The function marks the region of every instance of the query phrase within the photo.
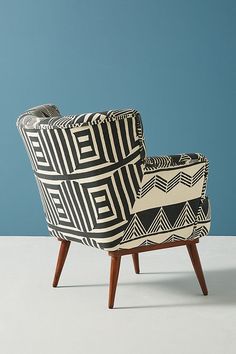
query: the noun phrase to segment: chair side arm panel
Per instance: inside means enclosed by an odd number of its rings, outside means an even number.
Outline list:
[[[166,156],[146,159],[149,163],[144,168],[144,175],[141,187],[128,224],[120,244],[121,249],[136,247],[143,245],[155,244],[181,240],[192,239],[206,235],[209,231],[210,227],[210,206],[208,198],[206,196],[206,188],[208,173],[208,161],[202,154],[191,154],[191,159],[186,159],[187,163],[182,160],[178,165],[177,161],[181,160],[181,156],[189,156],[190,154],[175,155],[175,158]]]

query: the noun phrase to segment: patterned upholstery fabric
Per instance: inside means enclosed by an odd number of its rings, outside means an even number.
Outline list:
[[[56,106],[48,104],[30,109],[18,118],[17,125],[27,149],[40,193],[50,234],[60,239],[75,241],[105,250],[127,249],[143,245],[198,238],[208,234],[210,226],[210,205],[205,193],[208,173],[208,161],[203,155],[195,153],[166,156],[146,157],[142,121],[139,113],[135,110],[129,109],[77,115],[61,116]]]

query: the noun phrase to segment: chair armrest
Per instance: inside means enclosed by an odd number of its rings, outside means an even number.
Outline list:
[[[198,153],[183,153],[181,154],[165,156],[161,156],[147,157],[144,162],[145,164],[144,170],[147,171],[157,170],[162,169],[166,169],[188,165],[192,165],[205,162],[205,163],[209,163],[206,157],[202,154]]]

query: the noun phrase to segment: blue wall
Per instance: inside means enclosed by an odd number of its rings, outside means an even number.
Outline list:
[[[236,0],[222,0],[125,0],[55,0],[1,1],[0,16],[0,99],[1,104],[0,161],[0,235],[48,235],[36,186],[22,142],[15,126],[16,117],[28,107],[48,102],[57,103],[62,113],[69,114],[108,109],[134,107],[140,110],[143,117],[149,154],[160,154],[195,151],[205,152],[210,161],[209,191],[213,207],[213,221],[211,235],[236,235],[234,215],[236,175],[235,152],[236,114]]]

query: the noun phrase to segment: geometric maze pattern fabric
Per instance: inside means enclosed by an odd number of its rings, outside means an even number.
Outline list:
[[[52,236],[62,239],[80,242],[86,245],[106,250],[125,249],[144,245],[202,237],[208,233],[210,225],[210,205],[205,194],[208,170],[207,158],[200,154],[186,154],[146,158],[142,121],[139,113],[133,109],[81,114],[61,117],[59,110],[53,105],[44,105],[32,108],[19,117],[17,125],[27,149],[38,186],[49,231]]]

